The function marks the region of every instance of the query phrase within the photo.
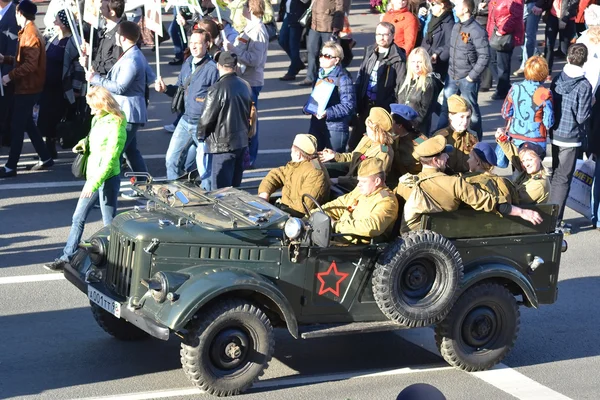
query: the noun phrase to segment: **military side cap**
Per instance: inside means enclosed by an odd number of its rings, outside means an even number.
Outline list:
[[[497,166],[497,157],[495,152],[495,148],[489,143],[485,142],[480,142],[474,145],[474,150],[476,155],[483,161],[493,166]]]
[[[379,107],[373,107],[370,111],[368,118],[371,122],[381,127],[384,131],[389,132],[392,128],[392,118],[390,114],[383,108]]]
[[[535,143],[531,142],[523,142],[519,147],[519,152],[523,151],[524,150],[531,150],[541,158],[545,158],[546,154],[546,153],[545,149],[541,146]]]
[[[316,154],[317,146],[317,139],[313,135],[307,134],[297,134],[292,144],[297,147],[301,150],[310,155]]]
[[[451,152],[453,148],[451,145],[447,145],[446,139],[443,135],[438,135],[433,137],[426,140],[415,148],[413,155],[415,158],[422,157],[430,157],[446,152],[446,153]]]
[[[418,117],[417,113],[414,109],[407,105],[403,104],[397,104],[395,103],[390,105],[391,113],[392,114],[400,116],[402,118],[407,121],[411,121]]]
[[[380,159],[376,158],[368,158],[362,162],[359,168],[358,173],[358,177],[366,177],[380,173],[384,172],[384,167],[383,163]]]
[[[455,94],[449,97],[447,101],[449,113],[458,113],[467,112],[471,110],[470,104],[467,101],[467,100],[460,96]]]

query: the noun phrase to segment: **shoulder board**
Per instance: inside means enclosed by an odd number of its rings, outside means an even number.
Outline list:
[[[413,142],[418,145],[422,143],[427,140],[427,136],[426,138],[425,136],[421,134],[414,139],[413,138]]]
[[[441,135],[445,137],[446,137],[450,134],[450,130],[448,128],[444,128],[434,132],[435,133],[431,136]]]
[[[384,152],[388,152],[389,147],[387,145],[383,144],[381,144],[381,151]]]
[[[542,174],[540,173],[538,173],[534,175],[531,177],[535,180],[543,180],[544,178]]]
[[[320,162],[316,158],[311,160],[311,163],[315,169],[320,170],[322,169]]]

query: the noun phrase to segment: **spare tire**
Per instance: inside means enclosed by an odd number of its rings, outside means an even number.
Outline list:
[[[456,248],[449,240],[437,233],[430,231],[413,231],[405,234],[389,245],[378,259],[372,279],[374,297],[381,311],[391,320],[408,327],[420,327],[434,324],[442,320],[450,311],[456,300],[458,288],[463,276],[463,266],[461,257]]]

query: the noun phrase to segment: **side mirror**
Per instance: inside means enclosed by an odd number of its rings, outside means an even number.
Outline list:
[[[311,241],[313,245],[324,248],[330,247],[329,246],[331,238],[331,221],[330,217],[319,211],[317,211],[310,215],[309,223],[312,228],[310,235]]]

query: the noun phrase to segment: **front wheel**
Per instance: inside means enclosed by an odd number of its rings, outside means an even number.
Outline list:
[[[487,370],[503,360],[513,347],[517,339],[520,323],[520,313],[515,298],[504,286],[494,283],[483,283],[470,288],[461,295],[449,314],[435,329],[435,339],[442,357],[452,366],[469,372]]]
[[[181,346],[181,361],[183,369],[194,385],[211,394],[218,396],[227,396],[236,395],[248,389],[264,372],[272,356],[274,349],[274,338],[272,325],[263,311],[252,303],[238,299],[221,302],[198,314],[198,318],[191,322],[187,333]]]

